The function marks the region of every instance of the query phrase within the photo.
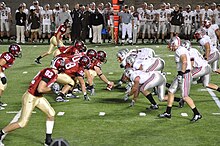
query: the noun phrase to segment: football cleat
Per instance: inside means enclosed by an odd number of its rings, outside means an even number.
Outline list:
[[[7,104],[0,101],[0,106],[2,107],[6,107],[7,105]]]
[[[84,100],[86,101],[90,101],[90,97],[86,94],[85,96],[84,94]]]
[[[0,110],[4,110],[5,108],[1,106],[0,105]]]
[[[51,139],[49,140],[45,140],[44,146],[50,146],[53,140]]]
[[[165,112],[163,113],[158,115],[159,118],[171,118],[171,114],[169,114]]]
[[[184,105],[184,100],[182,99],[180,99],[179,104],[179,108],[182,108]]]
[[[189,121],[194,122],[195,122],[202,118],[202,115],[198,114],[200,115],[194,115],[192,119]]]
[[[40,60],[36,59],[35,60],[36,65],[37,64],[41,64]]]
[[[149,109],[154,110],[160,109],[159,108],[159,106],[157,104],[155,105],[152,104]]]
[[[0,146],[5,146],[2,142],[1,140],[0,142]]]
[[[66,93],[66,98],[79,98],[79,96],[71,93],[67,94]]]
[[[132,100],[129,106],[129,107],[133,107],[135,105],[135,101],[133,100]]]
[[[62,98],[64,97],[59,96],[56,98],[56,102],[69,102],[69,100]]]

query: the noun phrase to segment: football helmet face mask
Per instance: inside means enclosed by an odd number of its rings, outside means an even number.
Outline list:
[[[128,56],[126,59],[126,65],[130,67],[132,67],[135,61],[135,56]]]
[[[58,57],[54,58],[51,62],[51,68],[58,70],[60,72],[64,71],[65,67],[65,60],[61,57]]]
[[[22,56],[22,50],[20,46],[21,45],[15,44],[13,44],[9,46],[9,52],[15,57],[21,58]]]
[[[132,68],[128,68],[124,71],[124,75],[128,78],[130,79],[131,76],[134,71]]]
[[[98,51],[97,54],[97,59],[104,63],[108,62],[107,61],[106,57],[107,59],[107,55],[105,51]]]
[[[90,58],[87,56],[82,56],[79,61],[79,65],[84,68],[89,68],[91,64]]]
[[[91,60],[95,59],[97,55],[97,54],[96,50],[92,49],[89,49],[86,54]]]
[[[201,39],[206,33],[204,29],[200,28],[195,32],[194,37],[196,40],[197,38],[197,41]]]
[[[128,54],[124,51],[120,51],[116,54],[117,60],[120,64],[126,57],[126,54]]]
[[[191,46],[191,42],[188,40],[186,40],[182,42],[181,45],[182,46],[186,48],[188,50],[190,50]]]
[[[82,51],[82,49],[85,45],[83,41],[76,41],[74,44],[75,47],[80,51]]]
[[[206,19],[205,21],[204,19],[204,27],[206,27],[208,29],[212,24],[211,20]]]
[[[171,38],[170,42],[168,44],[168,49],[171,51],[176,51],[177,48],[181,45],[181,41],[179,37],[178,36],[174,36],[176,37]]]

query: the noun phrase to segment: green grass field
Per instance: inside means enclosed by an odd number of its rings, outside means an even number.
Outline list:
[[[99,78],[95,78],[95,84],[96,94],[91,97],[91,101],[84,101],[82,94],[80,99],[72,99],[67,103],[57,103],[54,101],[55,95],[51,94],[45,96],[54,108],[56,112],[65,112],[64,116],[56,116],[55,121],[55,126],[53,132],[53,138],[58,138],[62,137],[68,140],[71,146],[155,146],[159,145],[163,146],[167,145],[172,146],[202,146],[219,145],[220,141],[220,129],[219,125],[220,121],[220,115],[214,115],[211,113],[220,113],[220,110],[207,91],[197,91],[203,88],[201,84],[192,86],[190,94],[194,101],[204,118],[195,123],[189,123],[193,113],[187,105],[182,108],[178,108],[178,103],[174,103],[171,120],[167,119],[158,119],[157,115],[165,111],[166,107],[166,102],[159,102],[156,96],[154,97],[160,106],[159,110],[153,111],[146,110],[150,105],[147,99],[141,94],[138,101],[133,108],[128,108],[130,101],[123,102],[124,88],[116,89],[109,91],[105,90],[106,86]],[[52,55],[47,57],[42,60],[42,65],[38,65],[34,64],[34,58],[46,51],[49,45],[22,45],[23,57],[16,60],[15,64],[9,69],[5,73],[8,79],[8,86],[1,99],[8,104],[5,110],[0,111],[0,128],[2,128],[10,122],[16,114],[8,114],[7,111],[19,111],[21,107],[21,97],[28,87],[30,82],[39,70],[49,66]],[[176,68],[173,57],[167,56],[174,53],[168,51],[165,45],[133,46],[123,46],[116,47],[110,44],[97,46],[89,45],[88,48],[93,48],[99,50],[105,50],[108,55],[108,62],[103,65],[103,72],[110,80],[117,81],[122,73],[115,56],[117,51],[122,48],[150,47],[154,49],[157,54],[166,61],[165,72],[172,72],[167,76],[167,81],[171,82],[176,74],[175,70]],[[7,135],[3,142],[7,146],[39,146],[43,145],[45,134],[45,122],[46,116],[39,110],[35,108],[36,114],[32,115],[28,124],[25,128],[17,130]],[[211,82],[220,85],[219,75],[213,74]],[[0,45],[0,52],[6,51],[8,46]],[[147,116],[143,117],[138,116],[140,112],[145,112]],[[189,117],[182,117],[180,113],[187,113]],[[99,112],[105,112],[106,116],[99,116]],[[218,98],[220,93],[215,92]],[[113,71],[113,75],[108,73]],[[25,75],[23,72],[27,72]]]

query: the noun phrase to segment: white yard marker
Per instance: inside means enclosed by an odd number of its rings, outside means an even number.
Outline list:
[[[136,46],[137,49],[139,46]]]
[[[159,48],[159,46],[156,46],[156,48]]]
[[[105,112],[99,112],[99,116],[105,116]]]
[[[23,74],[27,74],[29,72],[25,71],[24,70]]]
[[[167,75],[170,75],[172,73],[170,72],[166,72]]]
[[[37,47],[35,44],[33,47]]]
[[[170,57],[174,57],[176,55],[167,55]]]
[[[141,113],[140,111],[139,116],[146,116],[146,113],[142,112]]]
[[[181,116],[186,117],[188,117],[188,114],[186,113],[181,113]]]
[[[208,91],[212,98],[215,102],[220,109],[220,102],[218,98],[217,98],[215,94],[211,89],[207,88],[207,92]]]
[[[115,46],[115,48],[118,48],[120,46]]]
[[[62,116],[66,113],[64,112],[59,112],[58,111],[57,116]]]
[[[16,114],[20,112],[21,111],[8,111],[5,113],[10,114]],[[35,114],[36,114],[36,111],[31,112]]]
[[[220,115],[220,113],[211,113],[214,115]]]
[[[112,75],[113,73],[114,72],[109,72],[109,75]]]

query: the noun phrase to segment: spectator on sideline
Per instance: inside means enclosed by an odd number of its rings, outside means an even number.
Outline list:
[[[23,11],[23,7],[21,6],[19,6],[18,11],[18,13],[17,11],[15,16],[16,24],[16,43],[21,43],[19,42],[24,43],[25,43],[25,39],[24,35],[26,22],[26,15]]]
[[[79,5],[80,4],[76,4],[70,15],[71,15],[72,20],[72,24],[71,37],[73,44],[76,40],[80,40],[80,37],[82,36],[80,36],[82,28],[82,20],[81,22],[82,18],[82,14],[79,8],[80,8]]]
[[[171,36],[169,37],[173,38],[174,34],[177,35],[180,33],[180,28],[183,23],[183,16],[179,9],[179,5],[177,4],[176,3],[175,8],[173,12],[171,12],[171,22],[170,20],[171,26],[171,31],[170,29]]]
[[[83,35],[81,37],[82,41],[87,42],[85,41],[89,33],[89,28],[90,30],[89,25],[90,22],[89,21],[91,13],[89,10],[89,4],[88,4],[86,5],[85,6],[85,11],[83,11],[82,16],[82,31],[81,35]]]
[[[30,12],[31,12],[28,19],[28,23],[31,24],[31,42],[37,42],[38,34],[40,26],[40,19],[38,15],[37,17],[36,9],[31,9]]]

